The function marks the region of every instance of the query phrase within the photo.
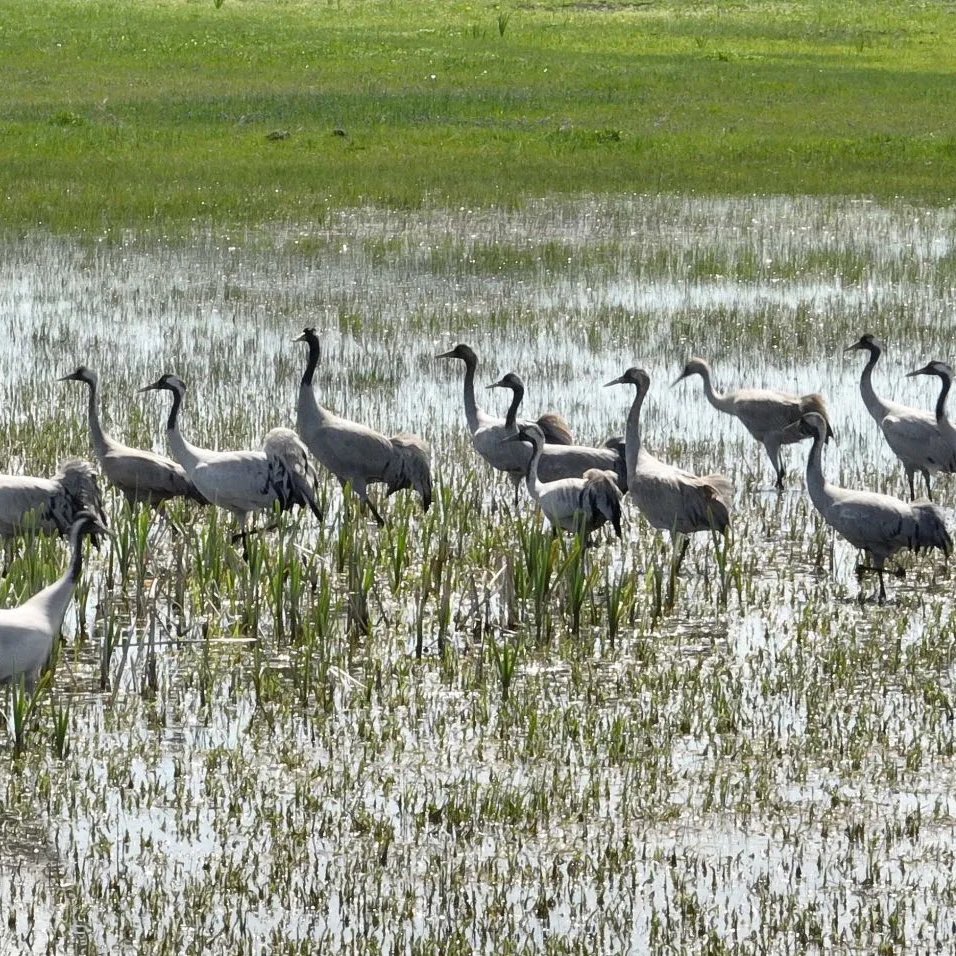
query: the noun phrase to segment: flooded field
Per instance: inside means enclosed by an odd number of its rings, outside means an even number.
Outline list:
[[[838,484],[906,495],[904,472],[866,412],[858,388],[864,357],[843,349],[869,331],[887,343],[873,380],[880,395],[932,410],[936,381],[903,377],[931,359],[955,360],[956,212],[828,200],[640,198],[537,205],[518,211],[344,212],[320,226],[123,243],[9,236],[0,249],[0,452],[6,473],[48,474],[68,455],[90,455],[85,388],[55,379],[84,363],[99,372],[106,430],[130,444],[164,451],[168,396],[135,390],[172,371],[188,384],[181,430],[195,445],[255,449],[272,426],[292,426],[306,349],[291,341],[306,325],[318,328],[324,348],[315,387],[323,404],[387,433],[413,431],[431,442],[436,502],[424,516],[412,494],[373,495],[387,522],[381,530],[322,473],[323,522],[299,511],[241,553],[228,514],[177,503],[169,512],[185,533],[107,493],[115,541],[93,553],[66,624],[52,691],[37,703],[19,756],[9,731],[0,754],[0,952],[776,953],[943,952],[956,948],[956,778],[953,575],[940,554],[909,556],[886,605],[858,601],[857,552],[826,529],[803,490],[808,444],[786,447],[787,489],[777,494],[769,460],[738,422],[707,405],[698,378],[670,387],[691,355],[707,357],[720,387],[765,386],[826,393],[838,441],[825,450],[826,474]],[[514,369],[526,381],[525,413],[560,409],[583,444],[622,434],[632,390],[600,387],[632,364],[651,373],[643,438],[654,455],[697,472],[725,471],[737,487],[728,547],[695,536],[669,608],[663,596],[672,547],[628,505],[623,544],[601,531],[594,549],[552,538],[529,498],[475,456],[464,421],[461,364],[434,358],[461,341],[479,354],[479,387]],[[10,547],[0,601],[14,605],[63,571],[66,546],[47,540]],[[956,476],[938,476],[937,495],[953,531]],[[503,416],[508,396],[480,388],[479,403]]]

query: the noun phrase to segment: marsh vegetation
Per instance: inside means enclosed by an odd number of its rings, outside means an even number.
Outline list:
[[[954,946],[953,574],[939,557],[915,556],[886,606],[857,602],[856,553],[826,531],[802,490],[806,445],[787,447],[788,488],[778,495],[764,451],[689,384],[668,386],[692,354],[708,356],[720,385],[759,384],[827,393],[839,444],[827,449],[826,470],[842,484],[905,494],[905,477],[859,399],[860,362],[842,350],[867,330],[887,341],[880,391],[929,409],[936,394],[903,373],[949,354],[956,265],[953,210],[851,200],[646,198],[530,202],[515,210],[338,211],[315,227],[196,232],[185,241],[79,241],[37,234],[5,241],[0,258],[1,455],[6,470],[40,473],[89,448],[83,396],[56,378],[83,362],[99,371],[105,423],[128,443],[161,449],[165,405],[133,390],[170,371],[189,382],[182,432],[213,447],[254,447],[273,425],[291,425],[305,351],[291,340],[308,324],[320,329],[324,351],[315,384],[323,403],[390,433],[407,428],[432,444],[436,500],[426,515],[407,492],[379,504],[387,523],[381,530],[324,475],[319,490],[326,520],[290,519],[239,554],[225,515],[173,505],[184,535],[108,496],[114,544],[90,558],[48,691],[28,719],[22,753],[0,752],[0,937],[9,948],[45,952],[473,952],[772,952],[946,951]],[[628,507],[623,544],[606,535],[584,552],[572,537],[553,540],[525,494],[514,508],[510,484],[477,461],[465,432],[459,371],[432,357],[461,340],[476,348],[482,385],[514,368],[525,379],[527,411],[561,408],[585,441],[622,431],[628,398],[600,385],[635,363],[651,371],[643,438],[657,455],[700,472],[725,471],[737,485],[732,534],[725,549],[703,536],[689,549],[672,609],[664,601],[670,546]],[[64,545],[41,539],[15,548],[0,596],[10,605],[63,566]],[[948,518],[956,496],[952,477],[936,483]]]

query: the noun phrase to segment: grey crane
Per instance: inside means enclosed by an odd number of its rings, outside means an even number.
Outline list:
[[[703,358],[690,358],[674,384],[697,374],[702,378],[705,396],[711,405],[719,411],[732,415],[739,419],[753,437],[763,445],[776,473],[776,488],[783,490],[785,472],[780,447],[806,439],[799,424],[803,415],[810,412],[819,413],[828,423],[829,435],[833,435],[824,398],[819,392],[802,395],[774,389],[750,388],[718,392],[713,388],[711,367]]]
[[[917,471],[921,472],[926,485],[927,495],[932,501],[931,476],[939,472],[951,473],[956,471],[956,450],[941,432],[933,415],[924,411],[880,398],[876,394],[872,384],[872,373],[883,352],[883,343],[872,335],[864,334],[857,342],[847,347],[845,352],[857,350],[868,352],[869,357],[861,375],[860,390],[866,408],[880,427],[890,447],[903,465],[908,481],[911,501],[916,499],[914,478]]]
[[[60,377],[59,381],[78,381],[88,386],[88,421],[93,449],[104,475],[110,483],[120,490],[131,505],[142,502],[160,508],[165,501],[178,497],[184,497],[202,504],[208,504],[189,479],[179,464],[164,456],[148,451],[127,446],[115,440],[102,429],[98,409],[98,376],[92,369],[81,365],[74,372]]]
[[[885,494],[844,489],[827,482],[822,471],[822,451],[827,435],[826,422],[819,414],[811,413],[802,418],[802,427],[813,440],[808,459],[806,475],[808,491],[812,502],[827,524],[851,544],[865,553],[871,562],[870,566],[859,565],[857,573],[875,572],[879,579],[879,599],[882,604],[886,599],[884,575],[886,560],[905,549],[916,551],[938,548],[948,557],[952,549],[952,542],[939,507],[928,501],[906,502]]]
[[[581,477],[588,468],[612,472],[621,491],[627,492],[625,444],[620,438],[610,438],[600,447],[585,446],[573,444],[545,444],[538,466],[542,481],[548,482],[570,477]],[[537,424],[517,420],[517,414],[524,392],[523,382],[516,373],[510,372],[487,388],[508,388],[514,393],[505,422],[506,438],[516,433],[518,424]],[[527,474],[528,461],[517,473],[508,472],[519,481]]]
[[[718,474],[699,477],[661,461],[648,453],[642,443],[640,420],[642,406],[650,386],[650,376],[644,369],[632,367],[606,385],[626,384],[635,386],[636,392],[628,415],[625,434],[628,492],[640,511],[653,528],[670,532],[674,540],[676,557],[675,567],[679,566],[687,546],[687,535],[701,531],[725,532],[729,528],[733,489],[730,479]]]
[[[308,359],[300,384],[297,405],[296,428],[300,438],[319,462],[338,479],[343,487],[348,483],[368,508],[380,526],[385,522],[368,496],[368,484],[385,482],[388,495],[407,488],[413,489],[420,497],[423,510],[427,512],[432,500],[432,485],[429,445],[415,435],[402,433],[388,438],[368,427],[337,415],[322,406],[316,399],[313,382],[321,351],[319,338],[314,328],[308,327],[294,341],[307,343]]]
[[[615,472],[595,468],[587,469],[581,477],[569,477],[547,482],[541,481],[538,471],[545,445],[544,434],[536,423],[523,423],[518,426],[516,434],[505,440],[509,442],[522,442],[528,444],[532,451],[526,474],[526,485],[531,496],[536,501],[554,529],[582,532],[587,536],[610,521],[617,537],[621,537],[621,494]]]
[[[953,449],[956,449],[956,429],[946,415],[946,403],[952,386],[954,374],[950,365],[941,361],[935,360],[930,362],[924,367],[908,373],[906,377],[924,376],[935,376],[941,379],[941,388],[935,408],[936,425],[940,433]]]
[[[18,607],[0,609],[0,682],[6,682],[23,677],[26,687],[31,690],[35,687],[41,670],[51,655],[54,639],[60,629],[82,569],[83,556],[82,543],[86,536],[110,533],[96,515],[89,512],[79,512],[70,528],[71,560],[65,573],[57,580],[38,592]]]
[[[261,450],[218,451],[196,447],[186,441],[180,433],[178,420],[186,389],[185,383],[175,374],[164,374],[155,382],[144,387],[139,391],[168,390],[173,398],[167,424],[167,439],[173,455],[202,496],[211,503],[231,512],[237,518],[241,537],[245,537],[249,513],[272,507],[276,502],[283,513],[295,506],[308,507],[321,521],[322,513],[315,499],[312,484],[315,476],[304,447],[294,432],[286,428],[275,428],[266,435]]]
[[[0,475],[0,537],[10,538],[29,530],[36,530],[65,536],[81,512],[93,513],[102,524],[106,523],[95,469],[91,463],[75,458],[63,462],[52,478],[15,475]]]
[[[517,502],[517,487],[524,476],[530,456],[530,450],[521,444],[505,443],[504,439],[517,433],[513,423],[509,428],[507,421],[488,414],[477,405],[474,383],[478,362],[475,352],[466,344],[458,344],[452,349],[435,357],[461,360],[465,364],[464,385],[464,403],[466,419],[474,447],[478,454],[495,469],[507,473],[515,485],[515,498]],[[573,447],[573,439],[566,422],[560,415],[550,412],[539,417],[535,422],[541,429],[549,448],[560,445]],[[549,479],[566,475],[548,475]],[[516,394],[518,405],[522,398]],[[512,405],[517,408],[513,399]]]

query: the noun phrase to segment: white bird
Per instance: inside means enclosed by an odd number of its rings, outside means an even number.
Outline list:
[[[101,496],[94,467],[88,462],[73,458],[62,463],[57,473],[51,478],[14,475],[0,475],[0,537],[10,538],[30,529],[65,536],[81,512],[91,512],[105,525]]]
[[[819,413],[827,421],[830,437],[833,437],[824,397],[819,392],[802,395],[779,390],[750,388],[734,390],[722,393],[715,391],[712,383],[710,366],[703,358],[692,358],[686,364],[683,371],[674,384],[694,375],[702,377],[705,396],[711,405],[717,410],[737,417],[755,439],[763,445],[776,473],[776,488],[783,489],[785,470],[782,460],[781,446],[806,439],[800,428],[801,415],[811,412]]]
[[[860,383],[861,395],[869,413],[879,425],[890,447],[903,465],[908,481],[911,500],[915,500],[914,476],[918,470],[925,480],[927,495],[932,501],[931,476],[939,471],[950,473],[956,471],[956,450],[942,434],[933,415],[921,410],[879,398],[873,389],[872,372],[883,351],[883,343],[870,334],[865,334],[855,343],[847,347],[844,351],[863,350],[870,354],[862,373]]]
[[[423,510],[427,512],[432,500],[432,484],[428,444],[415,435],[402,433],[389,438],[361,424],[336,415],[317,402],[313,385],[314,375],[320,356],[320,343],[315,328],[306,328],[294,341],[308,344],[308,361],[300,384],[297,405],[296,428],[302,441],[319,462],[339,480],[343,487],[349,482],[362,502],[369,508],[379,525],[385,522],[367,495],[370,483],[386,483],[388,496],[404,488],[411,488],[420,495]]]
[[[66,571],[58,580],[44,588],[18,607],[0,609],[0,683],[23,677],[27,688],[33,690],[41,671],[51,654],[54,638],[59,631],[81,572],[83,555],[82,544],[84,536],[110,533],[95,515],[82,511],[70,527],[71,561]]]
[[[505,440],[512,442],[525,442],[531,447],[532,452],[526,476],[526,487],[555,530],[559,528],[573,532],[583,531],[586,536],[610,521],[617,537],[621,538],[621,493],[617,484],[617,477],[612,471],[589,469],[580,477],[572,477],[543,483],[538,476],[538,468],[545,445],[544,435],[539,426],[533,423],[522,423],[514,436]]]
[[[115,440],[105,433],[99,419],[97,396],[98,377],[94,371],[81,365],[74,372],[61,377],[59,381],[80,381],[89,387],[88,418],[92,444],[96,457],[107,480],[121,491],[131,505],[142,502],[159,507],[167,500],[178,497],[185,497],[203,504],[208,504],[188,478],[182,466],[170,459],[152,452],[127,446]]]
[[[906,377],[913,377],[923,375],[940,377],[941,381],[941,388],[935,409],[936,424],[940,433],[953,449],[956,450],[956,429],[946,415],[946,405],[949,393],[951,389],[954,376],[953,369],[947,363],[933,360],[922,368],[908,373]]]
[[[179,431],[178,418],[186,390],[186,384],[177,375],[165,374],[139,391],[164,390],[172,392],[173,400],[167,423],[167,439],[173,455],[202,496],[211,503],[231,512],[238,521],[240,532],[244,535],[249,514],[278,504],[282,512],[297,506],[307,506],[320,521],[323,515],[315,499],[311,483],[314,478],[314,471],[308,461],[307,451],[293,431],[286,428],[276,428],[267,433],[261,450],[219,451],[200,448],[187,442]]]
[[[628,492],[642,514],[654,528],[670,532],[674,540],[678,566],[687,547],[687,535],[701,531],[717,531],[723,533],[729,527],[733,490],[732,482],[722,474],[699,477],[663,462],[649,454],[642,445],[640,422],[642,406],[650,386],[650,377],[645,370],[632,367],[606,385],[628,384],[636,386],[635,396],[628,415],[625,434]]]
[[[879,599],[882,603],[886,598],[884,575],[886,560],[904,549],[917,550],[939,548],[947,557],[952,549],[952,542],[939,507],[928,501],[906,502],[885,494],[844,489],[825,481],[822,468],[822,449],[827,437],[826,421],[819,414],[811,413],[802,418],[802,427],[813,439],[806,471],[807,487],[812,503],[828,524],[852,545],[866,553],[873,565],[858,567],[858,572],[876,571],[880,586]]]

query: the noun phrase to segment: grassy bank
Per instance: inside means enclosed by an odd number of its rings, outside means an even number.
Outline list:
[[[906,3],[680,4],[673,3],[537,4],[234,2],[64,3],[10,0],[0,41],[5,77],[0,93],[0,214],[7,226],[93,232],[140,226],[179,231],[196,219],[230,227],[270,219],[322,219],[331,205],[516,204],[528,196],[585,191],[858,194],[942,202],[952,198],[956,172],[956,87],[948,64],[956,63],[956,19],[952,7]]]

